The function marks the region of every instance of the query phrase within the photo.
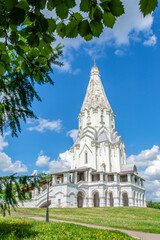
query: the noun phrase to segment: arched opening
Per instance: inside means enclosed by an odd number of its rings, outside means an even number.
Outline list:
[[[122,194],[123,206],[128,206],[129,205],[128,202],[128,194],[126,192]]]
[[[96,194],[95,192],[93,198],[94,206],[95,207],[99,207],[99,195],[97,191]]]
[[[113,207],[114,206],[113,193],[111,191],[109,194],[109,199],[110,207]]]
[[[133,206],[135,206],[135,192],[133,192]]]
[[[39,207],[40,208],[46,208],[47,206],[47,201],[43,202]],[[49,200],[49,207],[51,204],[51,200]]]
[[[144,194],[142,196],[142,205],[144,208],[145,205]]]
[[[82,208],[83,206],[84,196],[82,192],[79,192],[77,196],[77,206],[78,208]]]
[[[138,203],[139,194],[137,192],[136,197],[136,206],[139,206]]]
[[[105,205],[107,208],[107,190],[105,193]]]

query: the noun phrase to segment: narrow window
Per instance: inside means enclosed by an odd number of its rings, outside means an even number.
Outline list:
[[[86,151],[85,153],[85,162],[87,165],[88,161],[88,156]]]

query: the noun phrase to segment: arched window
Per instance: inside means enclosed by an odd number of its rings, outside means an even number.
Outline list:
[[[85,155],[85,162],[87,165],[88,161],[88,155],[86,150]]]

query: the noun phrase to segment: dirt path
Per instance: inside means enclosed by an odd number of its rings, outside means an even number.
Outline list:
[[[78,225],[89,227],[100,229],[115,230],[120,231],[129,235],[135,238],[145,240],[160,240],[160,234],[156,234],[152,233],[143,232],[131,230],[122,229],[118,228],[109,227],[96,225],[84,223],[77,222],[71,221],[61,220],[50,218],[50,221],[55,222],[59,222],[72,223]],[[45,219],[44,217],[32,215],[25,214],[17,212],[11,212],[12,216],[13,215],[24,217],[30,218],[32,219],[44,221]]]

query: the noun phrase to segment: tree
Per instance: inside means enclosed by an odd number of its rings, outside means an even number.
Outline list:
[[[5,177],[0,177],[0,205],[1,213],[5,216],[7,210],[10,214],[10,208],[12,207],[14,208],[14,210],[18,203],[18,201],[21,201],[22,202],[26,200],[31,199],[32,195],[31,190],[34,190],[32,189],[37,188],[39,191],[42,181],[46,181],[46,178],[50,178],[50,176],[46,176],[45,174],[39,174],[36,176],[16,176],[14,173],[13,175]]]
[[[35,89],[35,83],[42,85],[47,83],[54,84],[49,75],[53,70],[53,64],[62,65],[59,59],[62,54],[62,45],[53,46],[57,34],[62,38],[75,38],[79,35],[87,41],[91,40],[94,37],[99,37],[105,27],[113,28],[117,18],[124,13],[124,8],[121,0],[80,0],[79,7],[75,0],[0,0],[0,91],[0,132],[2,135],[8,126],[11,130],[12,136],[17,136],[17,131],[21,131],[20,124],[22,118],[25,122],[28,117],[33,118],[37,118],[32,110],[32,104],[35,98],[40,101],[42,101]],[[27,198],[26,191],[32,188],[40,186],[41,176],[34,177],[28,176],[17,177],[13,175],[0,178],[0,194],[2,198],[0,202],[0,207],[3,213],[10,209],[10,206],[16,206],[18,199],[22,201]],[[140,0],[140,9],[145,16],[155,10],[159,0]],[[44,11],[54,11],[55,18],[49,18],[45,16]],[[77,6],[80,9],[77,11]]]
[[[75,38],[79,35],[87,41],[91,40],[94,37],[99,37],[105,27],[113,28],[117,18],[124,13],[124,8],[121,0],[80,0],[79,11],[75,10],[78,5],[75,0],[0,0],[0,63],[1,61],[0,70],[0,131],[2,135],[8,126],[11,130],[12,136],[17,136],[17,131],[21,131],[20,124],[20,119],[26,120],[26,118],[37,118],[32,110],[32,103],[36,97],[40,102],[41,100],[35,89],[35,83],[42,85],[48,83],[54,84],[49,75],[53,70],[53,64],[63,65],[58,60],[62,53],[62,46],[59,44],[53,48],[56,34],[63,38]],[[158,4],[158,0],[140,0],[140,8],[144,16],[152,12]],[[44,11],[52,11],[56,14],[54,18],[49,18],[45,16]]]

